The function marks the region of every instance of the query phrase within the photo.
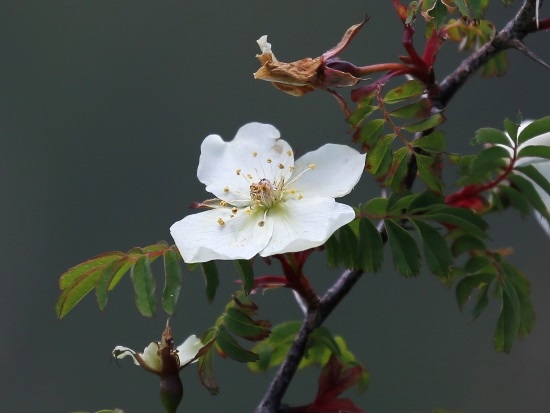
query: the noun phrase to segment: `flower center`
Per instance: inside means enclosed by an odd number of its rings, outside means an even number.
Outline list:
[[[258,204],[263,206],[267,208],[271,207],[279,201],[281,197],[281,190],[283,186],[283,183],[277,185],[271,182],[267,179],[263,178],[257,183],[252,183],[250,186],[250,198]]]

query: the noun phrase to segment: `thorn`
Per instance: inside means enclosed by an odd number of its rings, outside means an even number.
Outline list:
[[[509,41],[509,45],[514,48],[521,52],[536,62],[540,64],[544,67],[548,69],[550,69],[550,65],[545,62],[540,58],[533,52],[523,44],[520,40],[516,39],[513,39]]]

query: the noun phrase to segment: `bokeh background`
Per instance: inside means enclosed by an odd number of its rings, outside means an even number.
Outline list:
[[[188,204],[208,196],[195,176],[201,140],[214,132],[228,139],[247,121],[274,123],[300,154],[329,142],[349,143],[348,129],[333,97],[321,92],[294,99],[251,77],[258,66],[256,39],[267,33],[278,58],[287,62],[320,54],[335,45],[347,28],[369,14],[371,19],[341,57],[363,64],[393,61],[402,53],[400,21],[394,16],[390,1],[214,1],[210,0],[148,1],[141,0],[5,1],[0,1],[0,221],[1,225],[0,320],[0,406],[3,412],[64,412],[119,407],[129,413],[160,412],[157,378],[127,363],[110,363],[110,350],[119,343],[140,350],[151,340],[159,340],[166,318],[161,312],[153,319],[142,318],[135,308],[132,287],[126,278],[112,294],[106,310],[100,313],[91,294],[63,320],[57,320],[54,311],[58,277],[64,270],[99,253],[148,245],[162,239],[170,242],[169,225],[189,213]],[[524,269],[532,283],[537,323],[530,337],[516,343],[510,355],[495,354],[491,343],[498,308],[494,305],[472,325],[458,309],[452,292],[427,273],[407,281],[395,274],[390,262],[379,275],[367,275],[326,323],[335,334],[340,334],[373,375],[370,387],[356,402],[368,412],[428,412],[437,407],[473,412],[546,412],[550,403],[550,317],[549,242],[534,218],[509,213],[490,218],[493,246],[515,248],[512,262]],[[503,117],[513,117],[521,110],[525,117],[536,118],[548,114],[548,71],[512,50],[508,76],[487,81],[475,76],[451,102],[444,127],[452,151],[473,151],[467,143],[480,126],[501,127]],[[195,366],[182,371],[186,393],[181,410],[191,412],[251,412],[260,400],[272,376],[249,374],[243,365],[218,358],[216,364],[221,393],[213,398],[199,383]],[[177,341],[211,326],[237,287],[233,282],[237,275],[231,266],[221,266],[221,287],[213,304],[206,303],[202,274],[186,272],[177,314],[172,324]],[[272,291],[256,297],[262,316],[276,323],[301,316],[288,291]],[[292,404],[306,403],[313,398],[318,371],[313,369],[296,378],[285,400]],[[324,268],[322,256],[307,269],[320,292],[339,274]],[[436,73],[441,80],[463,56],[449,43],[442,52]],[[547,33],[530,36],[526,43],[548,60]],[[490,15],[499,27],[515,11],[495,1]],[[365,175],[352,196],[377,194],[373,180]],[[161,273],[157,272],[159,291],[162,287]]]

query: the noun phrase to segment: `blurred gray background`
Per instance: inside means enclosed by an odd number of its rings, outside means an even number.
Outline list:
[[[153,319],[142,318],[136,310],[130,280],[124,279],[111,295],[106,311],[99,312],[92,294],[59,322],[54,313],[58,276],[68,268],[102,252],[148,245],[162,239],[170,242],[169,225],[189,213],[188,204],[209,197],[195,176],[201,140],[213,132],[229,140],[241,125],[252,120],[275,124],[296,151],[303,153],[330,141],[349,143],[346,124],[332,96],[321,92],[294,99],[251,77],[258,66],[256,39],[267,33],[279,60],[290,61],[319,55],[337,43],[346,29],[369,13],[372,18],[341,57],[362,65],[394,60],[402,53],[400,25],[389,1],[211,1],[76,0],[70,1],[0,1],[0,160],[1,284],[0,406],[4,412],[64,412],[119,407],[129,413],[160,412],[157,378],[133,366],[129,359],[119,367],[109,361],[110,350],[119,343],[140,350],[151,340],[159,340],[166,318],[161,312]],[[515,248],[512,260],[530,276],[538,322],[531,336],[516,343],[510,355],[496,354],[491,347],[498,308],[494,306],[471,326],[457,308],[453,293],[426,272],[413,281],[400,278],[388,262],[380,274],[365,276],[348,298],[328,320],[327,327],[346,338],[350,348],[372,372],[370,389],[355,401],[368,412],[428,412],[437,406],[469,412],[548,412],[550,361],[549,242],[533,218],[523,219],[513,212],[491,218],[493,246]],[[467,144],[478,126],[501,127],[504,116],[513,118],[520,109],[527,118],[548,115],[548,71],[512,51],[508,77],[483,81],[477,75],[451,102],[444,127],[451,151],[472,151]],[[221,393],[214,398],[200,385],[194,365],[182,372],[186,392],[181,412],[251,412],[267,387],[271,376],[249,374],[244,365],[217,358],[216,364]],[[237,277],[231,266],[222,266],[221,286],[214,304],[206,303],[202,274],[186,272],[177,315],[172,324],[177,341],[212,326],[236,287],[233,281]],[[263,317],[278,322],[301,317],[288,291],[277,290],[255,297]],[[293,384],[285,401],[294,404],[308,403],[314,396],[318,370],[305,371]],[[307,268],[316,287],[322,292],[339,273],[324,269],[322,255]],[[440,80],[459,60],[455,44],[447,44],[436,69]],[[526,43],[548,60],[548,33],[529,36]],[[361,193],[377,194],[371,177],[364,175],[350,202],[359,201]],[[490,15],[500,26],[514,12],[495,1]],[[158,290],[162,289],[161,275],[158,271]]]

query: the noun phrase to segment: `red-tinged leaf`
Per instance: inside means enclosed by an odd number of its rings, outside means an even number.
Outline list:
[[[254,283],[254,289],[260,288],[265,290],[283,287],[288,287],[288,281],[286,277],[282,276],[264,276],[255,278]],[[239,279],[238,283],[242,282]]]
[[[74,279],[72,283],[64,288],[56,303],[56,313],[59,319],[63,318],[69,311],[93,289],[103,270],[103,266],[92,268],[92,269],[85,273],[81,274],[78,278]]]
[[[59,287],[62,291],[68,286],[73,284],[74,280],[82,275],[100,267],[102,268],[108,264],[116,260],[124,255],[122,252],[116,251],[102,254],[75,266],[71,268],[61,275],[59,279]]]
[[[343,392],[359,383],[361,378],[362,370],[361,366],[357,365],[351,367],[343,365],[337,357],[333,354],[322,370],[319,380],[318,394],[317,395],[316,401],[323,399],[324,400],[334,399]]]
[[[214,355],[215,353],[213,345],[198,361],[198,367],[199,375],[202,385],[207,388],[211,395],[217,395],[219,392],[219,386],[218,386],[214,371]],[[205,334],[202,339],[203,342],[211,342],[217,337],[218,331],[216,328],[210,328]]]

